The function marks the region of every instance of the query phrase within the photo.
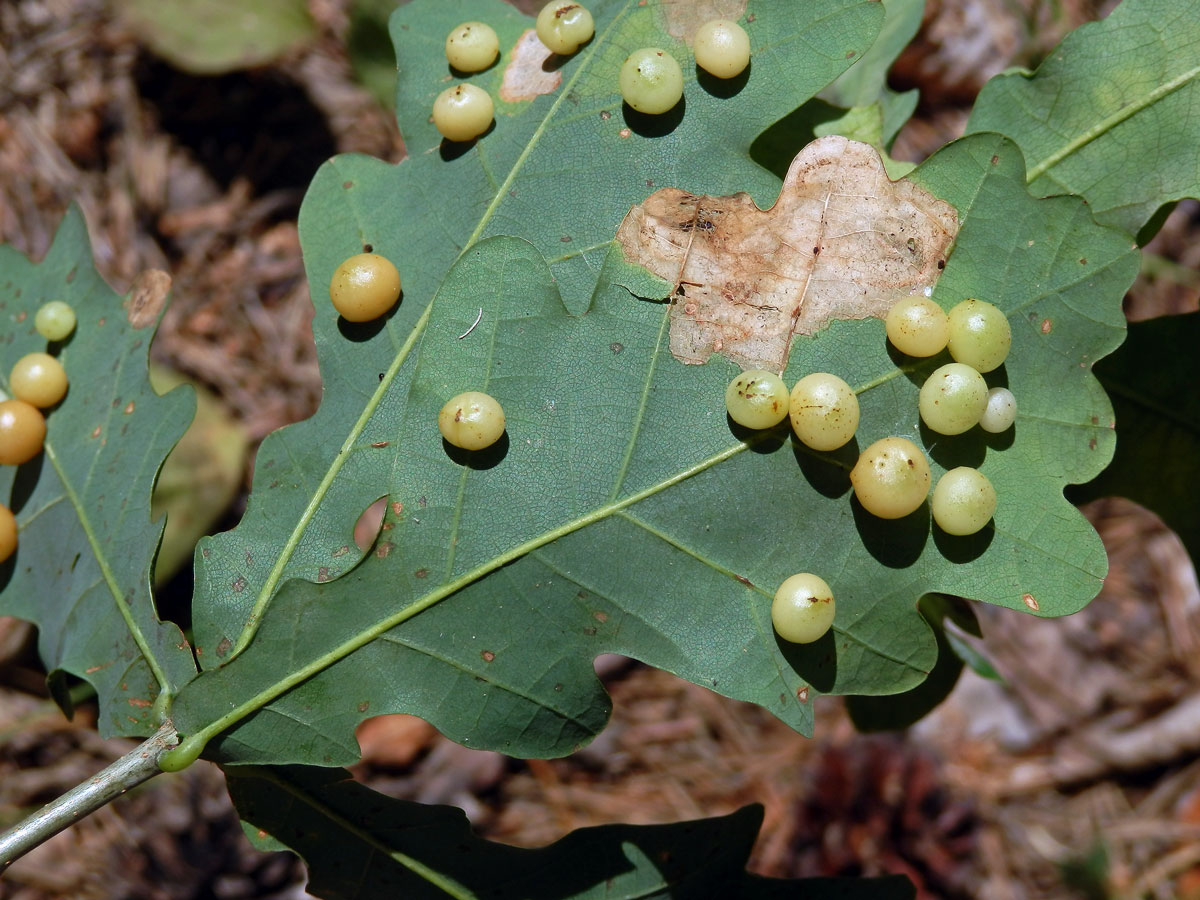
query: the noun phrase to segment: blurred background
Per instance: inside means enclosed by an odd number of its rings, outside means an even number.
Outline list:
[[[763,712],[618,657],[596,661],[616,704],[612,724],[591,746],[565,760],[523,761],[459,747],[411,716],[386,716],[364,722],[357,778],[395,797],[461,806],[484,837],[525,846],[542,845],[579,826],[614,822],[655,823],[726,813],[754,801],[767,813],[750,868],[770,877],[907,873],[924,899],[1200,898],[1200,599],[1194,570],[1179,541],[1154,515],[1113,498],[1086,507],[1110,554],[1111,572],[1102,595],[1076,617],[1043,621],[993,608],[977,608],[985,638],[974,644],[996,668],[998,680],[965,671],[949,700],[912,729],[875,735],[857,734],[840,700],[818,699],[816,738],[806,741]],[[186,378],[202,390],[201,415],[162,476],[155,506],[173,513],[158,573],[163,614],[183,617],[191,594],[190,557],[197,534],[232,527],[244,507],[255,447],[268,432],[313,413],[322,393],[310,326],[312,312],[295,222],[305,187],[319,165],[334,153],[363,152],[396,163],[406,151],[389,108],[393,62],[385,22],[395,0],[286,0],[260,4],[215,0],[2,0],[0,4],[0,240],[40,259],[70,202],[84,209],[100,273],[122,294],[145,269],[165,269],[173,278],[173,299],[152,350],[160,385]],[[0,898],[304,898],[304,869],[289,854],[259,854],[245,840],[217,769],[203,762],[177,777],[156,779],[20,860],[0,883]],[[975,96],[987,78],[1013,65],[1034,67],[1068,31],[1116,5],[1096,0],[928,0],[921,31],[892,70],[891,87],[922,91],[916,116],[899,134],[892,156],[916,162],[961,133]],[[87,686],[76,686],[77,712],[68,722],[49,700],[29,625],[0,618],[0,827],[9,825],[127,751],[132,742],[98,738]],[[1195,310],[1200,296],[1200,210],[1181,202],[1147,250],[1144,270],[1125,301],[1131,320]]]

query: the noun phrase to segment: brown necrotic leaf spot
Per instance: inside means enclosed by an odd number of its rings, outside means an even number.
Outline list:
[[[688,0],[688,2],[665,2],[662,9],[667,30],[673,37],[684,40],[690,44],[700,26],[713,19],[726,19],[738,22],[745,14],[747,0]]]
[[[142,272],[137,276],[130,291],[123,304],[129,321],[133,328],[142,329],[157,321],[171,287],[171,276],[162,270],[150,269]]]
[[[831,320],[883,317],[894,301],[934,286],[959,227],[955,209],[908,180],[890,181],[874,148],[836,135],[810,142],[793,160],[774,207],[761,211],[745,192],[723,197],[698,196],[675,188],[660,189],[629,211],[616,234],[626,257],[678,287],[671,308],[670,351],[683,363],[703,363],[716,351],[746,368],[783,369],[794,334],[814,334]]]
[[[541,95],[554,92],[562,82],[561,72],[556,69],[546,69],[545,64],[553,54],[539,40],[533,29],[524,32],[512,50],[509,63],[505,68],[499,92],[501,99],[507,102],[516,102],[532,100]]]

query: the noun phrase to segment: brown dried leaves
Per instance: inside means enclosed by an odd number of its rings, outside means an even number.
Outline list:
[[[810,143],[793,159],[776,204],[764,212],[744,192],[726,197],[699,197],[675,188],[661,189],[630,210],[616,234],[627,258],[677,286],[671,313],[670,351],[683,363],[703,363],[715,351],[747,368],[783,370],[793,334],[813,334],[834,319],[883,317],[895,299],[933,287],[959,227],[955,209],[909,181],[890,182],[873,147],[832,135]]]

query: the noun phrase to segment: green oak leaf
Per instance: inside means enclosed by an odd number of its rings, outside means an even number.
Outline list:
[[[967,125],[967,132],[998,131],[1018,142],[1028,161],[1030,188],[1039,195],[1070,193],[1086,198],[1098,220],[1137,235],[1161,207],[1184,197],[1200,197],[1200,169],[1195,162],[1200,132],[1200,0],[1125,0],[1103,21],[1082,26],[1070,33],[1033,74],[1018,72],[1002,74],[989,81],[978,98]]]
[[[154,730],[155,699],[161,707],[196,673],[191,651],[177,626],[157,620],[150,591],[152,566],[164,525],[150,518],[151,490],[162,462],[189,424],[195,405],[189,390],[176,390],[159,398],[148,381],[148,349],[159,315],[134,327],[121,300],[94,270],[83,215],[74,207],[68,211],[44,260],[36,265],[10,247],[0,247],[0,382],[8,392],[7,373],[20,356],[48,348],[33,326],[36,310],[48,300],[64,300],[74,308],[79,323],[70,338],[52,346],[71,380],[66,399],[48,412],[45,452],[19,467],[0,466],[0,482],[20,528],[18,552],[0,568],[0,614],[17,616],[38,625],[39,649],[58,697],[65,673],[86,680],[96,689],[100,704],[99,729],[103,735],[147,735]]]
[[[725,817],[651,826],[611,825],[579,829],[543,849],[523,849],[487,841],[473,834],[463,811],[453,807],[424,805],[388,798],[354,782],[346,772],[302,767],[238,767],[227,770],[230,792],[250,835],[270,848],[286,845],[305,859],[310,873],[309,890],[329,900],[366,900],[370,898],[458,898],[462,900],[584,900],[588,898],[729,898],[733,900],[857,900],[909,900],[916,892],[906,877],[867,879],[818,878],[793,880],[768,879],[748,874],[744,868],[762,820],[762,807],[751,805]]]
[[[1103,547],[1085,519],[1062,497],[1065,484],[1093,478],[1112,456],[1111,406],[1089,368],[1124,337],[1121,297],[1137,272],[1137,253],[1123,233],[1097,225],[1079,198],[1034,199],[1026,191],[1021,153],[1000,135],[981,135],[952,144],[913,173],[922,186],[956,205],[963,225],[935,295],[945,306],[981,293],[1008,313],[1014,334],[1011,358],[991,379],[1009,384],[1022,406],[1016,428],[998,437],[975,431],[949,439],[919,426],[916,398],[921,381],[946,358],[893,358],[880,320],[842,321],[794,345],[787,378],[816,370],[836,370],[857,390],[863,411],[857,446],[896,433],[925,446],[936,474],[962,463],[981,467],[1002,496],[993,527],[969,538],[949,538],[931,525],[927,508],[893,523],[872,518],[851,497],[847,475],[857,449],[815,454],[791,441],[785,427],[752,435],[731,432],[720,399],[736,368],[723,361],[684,367],[665,350],[669,306],[636,298],[623,284],[647,292],[611,249],[585,311],[573,312],[550,263],[530,241],[500,234],[472,244],[455,263],[421,319],[415,357],[395,356],[362,415],[371,417],[353,452],[383,457],[389,469],[374,490],[389,495],[389,511],[373,551],[352,572],[326,584],[292,578],[273,596],[245,650],[186,689],[175,708],[178,728],[223,762],[344,764],[358,758],[353,729],[365,716],[397,711],[417,713],[456,741],[529,757],[565,754],[591,739],[605,724],[610,706],[590,663],[602,651],[633,656],[731,697],[759,703],[803,734],[811,731],[815,693],[887,694],[914,688],[933,669],[937,645],[916,607],[919,596],[937,591],[1049,616],[1075,612],[1097,593],[1107,568]],[[774,636],[768,612],[775,585],[796,570],[818,570],[834,584],[839,606],[833,632],[812,645],[788,646]],[[505,442],[476,456],[446,450],[433,425],[442,402],[467,386],[501,398],[510,422]],[[393,374],[411,361],[415,370],[403,384]]]
[[[1195,389],[1195,350],[1200,344],[1200,312],[1183,315],[1167,316],[1129,325],[1129,338],[1119,351],[1095,367],[1097,375],[1113,400],[1118,441],[1113,463],[1093,481],[1072,490],[1071,496],[1077,503],[1106,496],[1124,496],[1150,509],[1178,534],[1195,565],[1200,559],[1200,515],[1190,488],[1196,483],[1197,460],[1200,455],[1200,394]]]
[[[513,233],[529,237],[544,255],[570,310],[581,311],[589,305],[621,217],[657,183],[687,183],[713,193],[747,189],[767,205],[778,191],[779,179],[749,161],[747,150],[759,132],[834,79],[870,45],[884,14],[874,0],[825,0],[797,5],[785,0],[755,0],[756,21],[747,25],[755,52],[752,71],[732,99],[711,94],[687,66],[683,116],[665,135],[646,136],[661,126],[624,109],[615,87],[617,72],[629,48],[649,43],[664,45],[684,59],[684,45],[664,32],[664,4],[622,0],[590,4],[598,34],[579,54],[552,67],[561,84],[552,92],[527,100],[500,102],[502,80],[515,46],[534,21],[499,0],[451,4],[420,0],[400,8],[390,20],[399,68],[398,115],[410,157],[395,167],[362,155],[337,156],[318,171],[301,210],[300,227],[316,316],[313,325],[326,399],[314,418],[270,435],[258,453],[249,507],[238,528],[200,543],[193,615],[198,655],[205,668],[220,665],[245,644],[281,582],[294,577],[320,583],[340,578],[362,558],[351,536],[356,515],[389,490],[403,399],[431,299],[459,254],[488,234]],[[495,131],[473,145],[443,145],[428,120],[433,99],[453,79],[444,55],[444,36],[463,19],[487,20],[499,33],[503,57],[492,69],[470,77],[498,97]],[[328,304],[328,282],[338,264],[368,246],[399,263],[405,288],[400,305],[384,320],[354,327],[340,320]],[[463,333],[481,306],[464,311]]]

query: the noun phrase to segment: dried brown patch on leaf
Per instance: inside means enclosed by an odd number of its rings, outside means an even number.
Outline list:
[[[532,100],[541,95],[551,93],[558,88],[562,80],[561,72],[556,69],[551,71],[544,68],[544,63],[554,54],[538,39],[535,30],[527,30],[519,38],[511,53],[511,60],[505,69],[499,93],[502,100],[509,102],[518,102]]]
[[[171,286],[171,276],[163,270],[149,269],[140,273],[136,278],[130,291],[123,304],[128,320],[135,329],[141,329],[153,324],[158,320]]]
[[[830,135],[808,144],[792,162],[774,207],[761,211],[744,192],[725,197],[697,196],[675,188],[661,189],[630,210],[616,234],[627,258],[677,286],[671,310],[671,353],[683,363],[703,363],[715,351],[747,368],[783,369],[794,334],[813,334],[835,319],[882,318],[895,300],[933,287],[959,227],[955,209],[911,182],[888,180],[877,152],[865,144]]]
[[[667,30],[669,34],[690,44],[696,32],[701,25],[713,19],[728,19],[736,21],[745,16],[746,0],[664,0],[662,7],[666,20]]]

